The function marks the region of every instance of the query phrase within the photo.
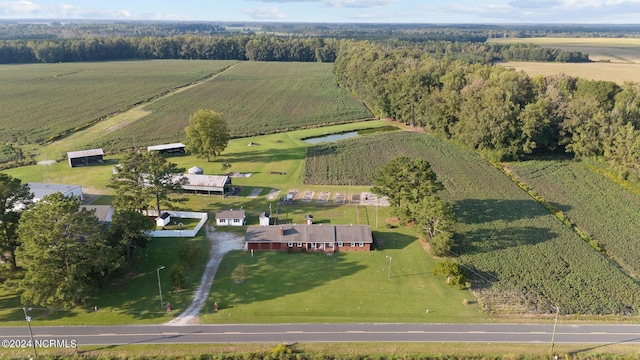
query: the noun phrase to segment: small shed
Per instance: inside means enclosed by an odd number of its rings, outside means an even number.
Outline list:
[[[171,220],[170,215],[171,217],[170,213],[166,212],[163,213],[155,219],[156,223],[157,226],[162,227],[166,226]]]
[[[180,154],[185,154],[186,152],[185,148],[186,148],[185,144],[179,143],[170,143],[172,144],[167,144],[148,146],[147,149],[148,152],[157,151],[163,154],[171,155]]]
[[[246,214],[244,210],[225,210],[216,212],[216,226],[242,226],[246,224]]]
[[[198,174],[202,175],[204,172],[205,171],[201,168],[197,166],[194,166],[189,169],[188,168],[188,173],[191,174]]]
[[[260,226],[269,226],[270,224],[270,214],[266,212],[264,212],[260,214],[259,218],[259,222]]]
[[[96,165],[104,163],[104,154],[103,149],[95,149],[85,150],[79,151],[67,152],[67,156],[70,167],[77,167],[91,165]]]

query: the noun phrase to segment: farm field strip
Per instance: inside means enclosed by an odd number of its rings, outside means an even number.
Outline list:
[[[334,153],[328,152],[336,169],[354,169],[354,173],[345,173],[341,182],[363,169],[359,164],[364,163],[371,169],[375,169],[389,158],[401,155],[426,158],[447,188],[441,195],[448,201],[452,202],[459,221],[455,230],[458,247],[454,251],[462,254],[460,260],[474,271],[474,282],[483,306],[489,311],[538,312],[552,312],[557,305],[563,313],[623,313],[631,307],[637,309],[640,304],[640,286],[602,255],[596,252],[509,179],[477,155],[436,137],[410,132],[396,132],[349,140],[337,147]],[[306,178],[320,178],[325,170],[316,175],[307,167]],[[327,167],[317,166],[321,170]]]
[[[174,142],[182,139],[184,127],[188,124],[188,116],[201,108],[210,108],[222,113],[229,123],[233,137],[256,135],[330,124],[351,122],[371,118],[371,114],[362,103],[335,85],[332,73],[332,64],[314,63],[292,63],[244,62],[239,65],[226,71],[215,79],[172,96],[171,100],[154,102],[145,107],[151,114],[124,129],[120,129],[106,135],[102,141],[105,145],[123,142],[133,133],[139,134],[140,142]]]
[[[620,85],[627,81],[640,82],[640,63],[629,64],[613,63],[554,63],[532,62],[522,62],[510,61],[497,63],[497,65],[513,68],[518,71],[523,71],[532,77],[541,75],[544,76],[563,73],[573,77],[577,77],[591,80],[610,81],[614,82]]]
[[[604,247],[605,251],[623,267],[637,278],[640,277],[640,253],[637,249],[638,228],[640,228],[640,197],[618,186],[612,186],[611,182],[601,175],[592,171],[583,163],[567,161],[538,160],[509,164],[507,168],[522,181],[563,213],[580,228],[589,234]]]
[[[199,86],[202,82],[211,81],[218,75],[213,76],[165,94],[146,103],[130,109],[101,121],[96,124],[39,148],[39,155],[36,160],[62,159],[66,156],[66,152],[71,150],[88,148],[100,138],[111,132],[128,127],[131,124],[151,114],[151,112],[143,108],[149,104],[172,96],[195,86]],[[130,134],[129,147],[137,148],[137,134]]]
[[[522,43],[533,44],[547,48],[556,48],[568,51],[578,51],[589,54],[591,61],[605,61],[629,63],[640,63],[640,39],[636,38],[567,38],[539,37],[537,38],[512,38],[488,39],[488,42],[501,43]]]
[[[64,133],[93,122],[108,115],[116,113],[169,91],[206,77],[234,63],[230,61],[198,61],[157,60],[153,61],[126,61],[120,62],[6,65],[0,66],[0,96],[3,100],[3,105],[0,109],[1,128],[0,141],[24,144],[29,143],[43,142],[57,134]]]

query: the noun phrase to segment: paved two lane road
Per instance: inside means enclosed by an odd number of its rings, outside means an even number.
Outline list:
[[[34,339],[75,340],[78,346],[89,345],[152,344],[187,343],[259,343],[328,342],[452,342],[471,343],[475,342],[490,343],[551,343],[553,324],[540,325],[514,324],[258,324],[236,325],[198,325],[178,326],[156,325],[104,326],[77,326],[41,327],[32,323]],[[554,343],[610,344],[617,343],[640,344],[640,325],[570,325],[562,324],[557,327]],[[26,324],[22,327],[0,327],[0,339],[29,339],[29,334]]]

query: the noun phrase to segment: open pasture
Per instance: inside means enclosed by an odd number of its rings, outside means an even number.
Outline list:
[[[459,221],[455,229],[456,252],[461,254],[460,260],[473,271],[474,287],[478,292],[482,307],[491,312],[553,312],[558,305],[563,313],[583,313],[610,314],[623,312],[630,305],[637,309],[640,304],[640,286],[606,258],[595,251],[579,237],[499,171],[476,154],[439,138],[413,132],[392,132],[343,142],[335,151],[346,154],[341,162],[339,155],[331,155],[338,167],[348,168],[362,162],[374,169],[388,157],[403,155],[425,158],[430,163],[445,187],[441,196],[452,203]],[[373,152],[372,141],[379,143]]]
[[[538,160],[509,164],[507,168],[519,179],[553,206],[564,213],[573,222],[603,246],[604,250],[624,268],[636,277],[640,279],[640,255],[637,242],[640,225],[640,197],[618,186],[612,185],[611,181],[600,174],[593,171],[583,162],[555,160]]]
[[[207,77],[234,63],[230,61],[201,61],[155,60],[153,61],[127,61],[119,62],[4,65],[0,65],[0,97],[3,101],[0,110],[0,142],[24,144],[40,143],[95,122],[105,117],[162,95],[174,89]]]
[[[122,143],[130,143],[132,134],[135,134],[138,143],[156,143],[180,141],[184,139],[184,128],[188,123],[189,116],[199,109],[209,108],[221,113],[228,122],[233,137],[250,136],[325,125],[350,122],[372,118],[371,114],[362,103],[335,85],[332,72],[333,64],[313,63],[243,62],[219,75],[214,80],[202,83],[166,99],[161,99],[143,108],[151,113],[142,119],[107,134],[101,140],[106,148]]]

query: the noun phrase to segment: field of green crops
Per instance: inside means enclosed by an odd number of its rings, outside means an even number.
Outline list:
[[[413,132],[393,132],[346,141],[335,147],[330,160],[331,172],[344,171],[348,178],[360,172],[373,170],[389,158],[400,155],[425,158],[430,163],[445,186],[442,197],[453,204],[459,221],[455,229],[457,248],[453,250],[461,255],[460,260],[473,271],[473,284],[485,309],[491,312],[553,312],[556,305],[562,313],[583,313],[610,314],[627,313],[631,307],[637,309],[640,304],[640,286],[603,255],[598,253],[498,170],[475,154],[438,138]],[[326,170],[320,169],[321,174],[315,175],[307,171],[306,178],[322,177]]]
[[[159,60],[155,61],[127,61],[119,62],[4,65],[0,65],[0,96],[2,103],[0,110],[0,143],[16,143],[23,144],[43,142],[57,135],[75,129],[104,117],[161,95],[175,88],[186,85],[209,76],[232,64],[232,61],[196,61]]]
[[[539,160],[510,164],[508,169],[553,206],[562,212],[581,229],[602,245],[607,254],[616,260],[624,268],[635,276],[640,278],[640,252],[638,252],[638,230],[640,226],[640,197],[618,186],[612,186],[612,182],[600,174],[590,170],[584,163],[571,161]]]
[[[138,143],[156,143],[182,141],[184,136],[183,129],[188,123],[189,115],[201,108],[209,108],[221,112],[229,124],[233,137],[248,136],[323,125],[351,122],[355,120],[372,118],[371,114],[364,104],[336,86],[332,72],[333,64],[310,63],[244,62],[221,74],[212,81],[206,82],[165,99],[161,99],[145,107],[151,114],[129,125],[107,134],[103,139],[103,146],[108,148],[131,138],[131,134],[136,134]]]

